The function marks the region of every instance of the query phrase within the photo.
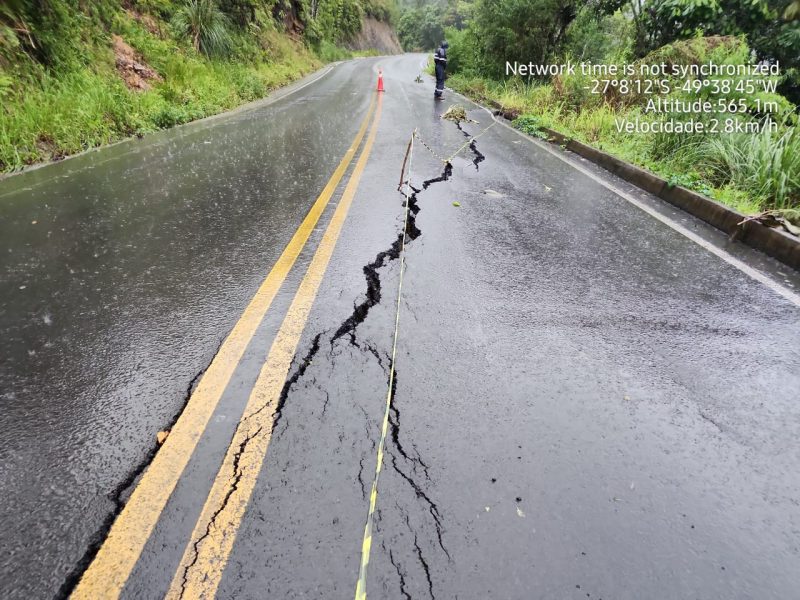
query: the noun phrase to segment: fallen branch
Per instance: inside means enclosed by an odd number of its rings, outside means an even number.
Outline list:
[[[782,227],[790,233],[796,236],[800,236],[800,209],[771,209],[757,214],[748,216],[737,224],[740,228],[752,221],[756,221],[765,226],[775,228]]]

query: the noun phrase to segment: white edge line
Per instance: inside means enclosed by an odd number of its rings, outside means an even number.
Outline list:
[[[515,129],[497,117],[487,108],[463,96],[458,94],[478,106],[489,114],[493,120],[536,146],[545,150],[578,171],[582,173],[646,213],[697,244],[703,248],[757,281],[761,283],[796,306],[800,308],[800,295],[788,289],[742,261],[662,214],[610,183],[551,148],[546,144],[535,139]]]

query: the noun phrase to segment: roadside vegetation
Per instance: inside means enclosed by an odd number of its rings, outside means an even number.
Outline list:
[[[749,214],[772,209],[800,209],[800,135],[796,130],[800,97],[800,8],[795,0],[598,0],[587,2],[540,0],[460,0],[456,2],[434,2],[424,9],[436,13],[450,44],[448,86],[475,98],[502,106],[506,112],[517,116],[515,126],[536,136],[546,127],[590,144],[657,173],[673,184],[692,188]],[[759,90],[747,89],[735,94],[714,93],[710,84],[697,95],[679,89],[686,79],[670,78],[671,90],[664,100],[700,99],[715,102],[733,95],[747,107],[727,114],[667,114],[664,118],[683,120],[733,119],[738,124],[729,133],[701,134],[671,133],[630,133],[618,130],[617,123],[642,118],[649,97],[643,94],[622,94],[612,86],[603,93],[591,94],[591,77],[579,73],[540,77],[505,76],[506,61],[525,63],[548,64],[591,62],[595,64],[659,64],[697,65],[709,62],[734,65],[780,63],[781,76],[763,78],[776,89]],[[401,40],[405,40],[402,25],[408,11],[401,16]],[[763,127],[768,117],[776,125]]]
[[[14,171],[26,165],[59,158],[134,135],[139,136],[218,113],[259,98],[329,62],[354,56],[392,51],[391,47],[355,50],[363,24],[384,27],[389,47],[392,41],[392,22],[396,17],[395,0],[100,0],[88,3],[77,0],[7,0],[0,5],[0,172]]]

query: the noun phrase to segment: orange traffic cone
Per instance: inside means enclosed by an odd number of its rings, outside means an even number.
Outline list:
[[[379,70],[378,73],[377,92],[384,92],[384,86],[383,81],[382,70]]]

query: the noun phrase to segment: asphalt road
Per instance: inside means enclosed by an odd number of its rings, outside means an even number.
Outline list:
[[[796,597],[800,588],[800,312],[798,275],[566,153],[495,124],[490,114],[454,95],[434,104],[432,81],[415,82],[423,57],[408,55],[340,64],[252,108],[78,157],[0,182],[0,502],[3,508],[0,586],[3,598],[96,597],[353,598],[364,548],[370,549],[365,588],[370,598],[712,599]],[[405,197],[397,188],[407,143],[414,128],[420,133],[410,158],[410,201],[399,323],[397,299]],[[363,541],[386,414],[385,447],[369,546]],[[453,101],[467,105],[472,122],[459,127],[439,117]],[[373,93],[377,68],[383,68],[386,94]],[[460,150],[449,170],[438,160]],[[306,218],[313,204],[321,211],[318,223]],[[158,452],[157,433],[172,430]]]

